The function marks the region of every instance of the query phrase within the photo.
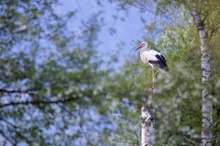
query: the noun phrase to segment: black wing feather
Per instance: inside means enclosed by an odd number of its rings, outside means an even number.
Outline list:
[[[154,56],[159,60],[158,64],[159,63],[160,68],[165,70],[168,71],[168,67],[166,63],[166,60],[164,56],[160,54],[161,55],[157,54]]]

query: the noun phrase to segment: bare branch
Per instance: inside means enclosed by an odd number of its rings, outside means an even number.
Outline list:
[[[6,136],[4,132],[0,130],[0,134],[1,134],[3,138],[12,144],[14,144],[13,141],[13,140]]]
[[[216,121],[212,126],[213,127],[217,126],[220,122],[220,120]]]
[[[188,135],[186,135],[182,132],[176,132],[184,138],[184,140],[185,140],[189,143],[190,143],[194,145],[199,145],[198,142],[194,141],[191,139],[186,136]]]
[[[4,104],[0,104],[0,108],[11,106],[24,105],[32,104],[33,105],[48,104],[53,104],[64,103],[76,100],[79,98],[65,98],[67,99],[52,100],[46,100],[48,101],[44,100],[34,100],[30,101],[18,102],[11,102]]]
[[[10,90],[4,89],[0,89],[0,92],[5,93],[18,93],[22,94],[23,93],[32,95],[36,94],[36,92],[32,90],[25,90],[27,91],[19,90]]]
[[[188,142],[194,145],[198,145],[198,143],[190,139],[183,135],[183,138]]]
[[[4,121],[5,123],[13,127],[14,128],[21,128],[17,126],[6,120],[2,118],[0,118],[0,120]]]
[[[217,31],[220,29],[220,25],[216,25],[218,26],[212,28],[210,34],[209,38],[210,40],[215,33]]]

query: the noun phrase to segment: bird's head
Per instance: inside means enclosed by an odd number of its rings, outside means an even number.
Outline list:
[[[148,43],[147,42],[143,42],[133,51],[136,51],[142,48],[146,47],[147,48],[148,47]]]

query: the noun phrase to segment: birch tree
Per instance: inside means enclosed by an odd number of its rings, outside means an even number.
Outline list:
[[[213,135],[211,129],[212,124],[213,126],[213,117],[212,119],[213,113],[212,96],[210,90],[208,89],[210,85],[209,83],[211,76],[211,62],[210,64],[212,49],[210,46],[213,33],[217,33],[215,31],[218,31],[219,27],[219,24],[212,25],[212,27],[211,28],[205,25],[208,25],[213,22],[210,16],[208,17],[211,19],[207,19],[208,15],[212,15],[213,13],[213,9],[212,11],[213,7],[215,12],[216,10],[215,5],[219,5],[219,3],[216,3],[212,1],[203,1],[200,3],[201,1],[198,1],[194,3],[187,3],[185,4],[186,6],[189,10],[198,31],[200,44],[201,60],[202,80],[202,81],[204,85],[202,92],[202,116],[203,116],[202,120],[201,145],[204,146],[208,145],[206,146],[212,145],[212,141]],[[211,8],[207,12],[207,7]],[[207,35],[210,34],[210,36]]]
[[[156,135],[156,131],[155,124],[156,121],[154,117],[152,112],[151,111],[150,106],[146,104],[146,98],[148,97],[144,96],[142,98],[141,116],[141,146],[147,146],[154,145],[155,143],[156,137],[155,139]]]
[[[202,91],[202,113],[203,117],[202,122],[203,122],[202,129],[203,127],[202,133],[202,137],[201,135],[202,140],[201,145],[206,146],[210,146],[211,144],[212,135],[211,130],[211,125],[213,124],[212,115],[212,105],[210,97],[210,92],[208,92],[208,87],[206,83],[209,81],[211,72],[210,60],[211,58],[211,50],[207,43],[208,43],[207,35],[204,24],[204,19],[203,21],[200,14],[197,9],[193,9],[191,12],[191,14],[195,22],[197,29],[198,29],[199,37],[201,45],[200,50],[201,48],[201,55],[202,55],[201,59],[202,77],[202,82],[204,83],[204,87]]]

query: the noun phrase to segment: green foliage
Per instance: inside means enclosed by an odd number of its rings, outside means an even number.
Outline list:
[[[183,7],[183,1],[160,0],[156,1],[147,0],[143,1],[132,0],[128,1],[118,1],[122,9],[134,6],[138,8],[145,14],[148,9],[155,14],[156,20],[146,26],[147,31],[150,32],[147,39],[151,48],[159,51],[166,56],[169,68],[169,73],[159,72],[155,83],[157,92],[154,96],[145,91],[152,86],[151,79],[151,67],[143,64],[139,59],[126,59],[120,67],[115,68],[111,65],[118,60],[115,55],[110,56],[113,61],[106,62],[95,48],[100,44],[98,34],[101,30],[104,23],[102,18],[103,12],[91,15],[88,20],[82,21],[80,28],[82,35],[69,31],[67,26],[70,18],[74,18],[75,11],[62,15],[55,11],[58,2],[50,0],[44,1],[36,0],[32,1],[23,0],[21,1],[1,1],[0,34],[0,70],[1,74],[0,81],[0,118],[0,139],[11,145],[23,144],[32,145],[121,145],[140,145],[140,135],[141,123],[140,112],[143,94],[148,97],[146,102],[152,109],[157,121],[156,145],[199,145],[202,125],[201,102],[201,93],[203,86],[201,80],[200,57],[198,35],[188,11],[189,7]],[[217,18],[219,13],[217,1],[210,1],[200,5],[206,25],[209,38],[209,45],[213,46],[212,57],[212,78],[208,84],[211,94],[210,98],[213,102],[213,124],[211,128],[213,132],[213,145],[220,143],[219,130],[220,107],[219,102],[220,83],[219,76],[220,71],[219,64],[219,23]],[[109,33],[117,33],[113,27]]]
[[[75,32],[68,31],[67,25],[68,20],[74,16],[75,12],[71,12],[64,15],[56,13],[54,7],[57,7],[57,1],[37,1],[2,1],[1,4],[2,9],[1,14],[1,25],[0,36],[1,40],[0,47],[0,61],[1,59],[0,70],[1,74],[0,81],[1,100],[0,107],[1,112],[0,127],[0,138],[13,145],[25,143],[29,145],[37,144],[38,145],[62,145],[66,144],[73,145],[95,145],[99,142],[105,144],[105,137],[100,135],[108,132],[113,123],[106,118],[106,111],[100,111],[101,115],[99,115],[99,105],[103,108],[108,105],[104,105],[106,93],[102,87],[109,73],[109,69],[102,69],[101,66],[105,63],[100,57],[98,52],[93,49],[97,46],[97,34],[100,30],[101,21],[98,23],[99,15],[92,16],[88,21],[82,22],[81,29],[84,35],[78,38],[75,37]],[[79,39],[86,41],[83,45],[79,44]],[[90,43],[89,49],[86,48]]]

